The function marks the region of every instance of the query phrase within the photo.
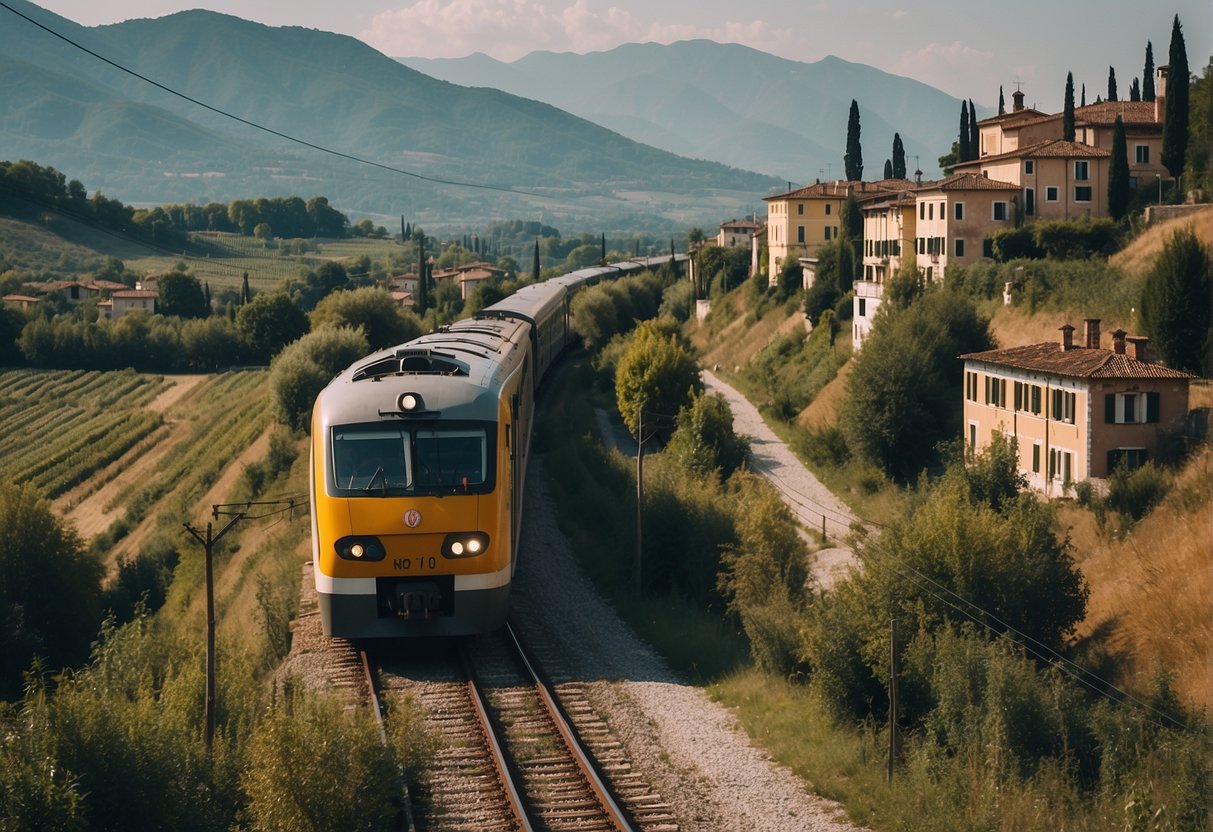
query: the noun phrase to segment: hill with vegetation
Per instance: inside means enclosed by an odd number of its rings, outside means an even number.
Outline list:
[[[884,160],[891,157],[894,132],[900,134],[911,163],[917,155],[928,178],[937,176],[936,157],[955,140],[956,115],[960,100],[920,82],[831,56],[809,63],[784,59],[741,45],[697,40],[668,44],[626,44],[608,51],[585,54],[538,51],[506,64],[481,54],[451,59],[399,58],[402,63],[438,78],[468,86],[488,87],[543,101],[640,141],[684,156],[707,159],[768,173],[798,183],[841,174],[849,102],[859,102],[869,179],[877,178]]]
[[[199,10],[87,29],[21,0],[15,9],[76,43],[143,76],[136,78],[14,16],[0,30],[0,55],[6,80],[0,102],[7,115],[0,127],[0,140],[10,157],[34,159],[64,171],[127,203],[226,201],[253,193],[269,196],[326,194],[343,210],[387,217],[408,214],[431,226],[438,219],[537,215],[594,220],[599,227],[622,227],[643,215],[650,225],[664,216],[704,216],[715,223],[718,214],[741,213],[778,182],[766,177],[718,164],[686,159],[639,143],[544,104],[488,89],[469,89],[433,79],[386,57],[353,38],[296,27],[273,28],[221,14]],[[373,161],[378,168],[310,149],[222,116],[216,109],[291,137]],[[443,184],[440,180],[492,186],[489,190]],[[162,86],[194,100],[171,95]]]

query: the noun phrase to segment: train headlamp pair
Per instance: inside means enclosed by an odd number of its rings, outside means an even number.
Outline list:
[[[448,534],[444,540],[441,551],[444,558],[462,558],[478,556],[487,550],[489,542],[488,536],[481,532],[463,532]]]
[[[339,557],[347,560],[360,561],[382,561],[386,555],[385,548],[377,538],[372,536],[347,536],[336,541],[335,549]]]

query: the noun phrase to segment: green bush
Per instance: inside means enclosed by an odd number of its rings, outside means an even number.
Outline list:
[[[1145,465],[1131,470],[1121,466],[1114,470],[1109,480],[1109,490],[1106,499],[1107,507],[1136,521],[1145,516],[1153,506],[1160,502],[1171,488],[1171,478],[1167,471],[1148,461]]]
[[[733,412],[722,394],[697,393],[689,404],[678,412],[677,427],[670,441],[669,452],[684,466],[700,476],[708,476],[716,472],[726,479],[744,463],[749,451],[749,441],[733,432]]]
[[[1064,259],[1084,259],[1093,255],[1110,256],[1120,247],[1120,226],[1109,218],[1085,219],[1078,220],[1054,220],[1038,222],[1033,227],[1036,243],[1049,258]]]
[[[293,430],[304,430],[308,425],[312,407],[317,396],[336,374],[367,353],[368,347],[365,336],[359,331],[346,328],[335,329],[325,328],[304,336],[281,352],[273,361],[270,372],[270,390],[274,399],[276,415],[279,420]]]
[[[1039,259],[1045,257],[1045,252],[1037,242],[1035,232],[1032,226],[1025,226],[1018,228],[997,230],[991,237],[994,259],[1001,263],[1019,259]]]
[[[377,830],[385,828],[397,810],[394,804],[403,788],[391,750],[381,743],[373,716],[364,709],[350,710],[338,698],[311,698],[289,691],[256,728],[250,743],[249,760],[240,784],[247,795],[251,829],[279,832],[327,830]]]

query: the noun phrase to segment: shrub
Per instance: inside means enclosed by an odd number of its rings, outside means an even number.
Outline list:
[[[1025,226],[1018,228],[997,230],[991,237],[994,257],[998,262],[1005,263],[1012,260],[1021,259],[1039,259],[1045,257],[1045,252],[1037,242],[1034,229],[1030,226]]]
[[[1148,461],[1145,465],[1131,470],[1121,466],[1114,470],[1109,480],[1109,487],[1106,503],[1109,508],[1134,520],[1139,520],[1147,514],[1153,506],[1160,502],[1170,489],[1171,479],[1167,472]]]
[[[733,412],[722,394],[697,393],[689,404],[678,412],[677,427],[671,439],[669,453],[683,465],[701,477],[718,471],[720,476],[727,478],[744,463],[749,451],[749,441],[733,432]]]
[[[311,328],[315,330],[327,326],[341,328],[362,329],[370,350],[380,350],[418,337],[421,333],[421,324],[416,315],[401,308],[385,289],[374,287],[366,287],[348,291],[337,291],[322,299],[309,316]]]
[[[1034,227],[1036,243],[1048,257],[1060,259],[1081,259],[1095,255],[1107,256],[1115,253],[1120,244],[1120,230],[1118,224],[1107,218],[1075,220],[1057,220],[1038,222]]]
[[[320,392],[338,372],[368,352],[366,337],[359,331],[341,327],[341,329],[322,329],[307,335],[283,350],[273,361],[270,372],[270,389],[274,399],[276,418],[293,430],[302,430],[307,427],[313,403]]]

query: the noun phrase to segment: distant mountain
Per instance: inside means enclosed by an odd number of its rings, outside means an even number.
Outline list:
[[[429,77],[379,53],[354,38],[295,27],[273,28],[213,12],[193,11],[88,29],[21,0],[9,4],[84,48],[77,48],[4,10],[0,36],[0,158],[31,158],[124,202],[208,201],[260,196],[323,194],[342,210],[385,217],[404,215],[426,227],[530,216],[567,228],[674,227],[713,222],[761,208],[761,197],[782,183],[769,177],[656,149],[546,104],[491,89],[470,89]],[[474,189],[408,176],[329,155],[239,123],[106,64],[84,50],[91,50],[189,98],[287,135],[429,178],[487,185],[493,189]]]
[[[912,173],[916,157],[927,177],[938,175],[937,158],[949,151],[959,129],[960,100],[925,84],[831,56],[811,64],[784,59],[745,46],[696,40],[670,44],[627,44],[609,51],[587,54],[536,52],[506,64],[479,53],[460,59],[399,58],[403,63],[434,77],[465,86],[488,87],[543,101],[632,138],[683,155],[763,172],[797,183],[841,176],[850,100],[855,99],[860,107],[865,178],[880,178],[884,161],[892,155],[893,132],[900,132]],[[992,113],[978,107],[979,118]]]

